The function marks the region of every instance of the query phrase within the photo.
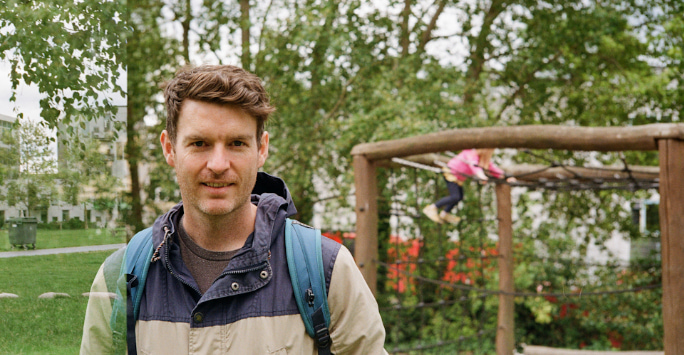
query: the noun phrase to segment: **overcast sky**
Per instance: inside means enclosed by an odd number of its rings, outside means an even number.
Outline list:
[[[22,84],[17,91],[17,102],[10,102],[11,92],[11,83],[9,75],[11,67],[7,61],[0,61],[0,113],[9,116],[16,117],[18,112],[24,112],[24,116],[34,120],[40,119],[40,109],[39,104],[40,96],[36,85],[28,86]],[[18,111],[15,112],[15,107]]]

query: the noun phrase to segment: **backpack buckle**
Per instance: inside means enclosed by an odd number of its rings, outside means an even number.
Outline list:
[[[317,343],[319,348],[326,348],[330,346],[331,342],[331,340],[328,329],[328,328],[324,326],[316,330],[316,335]]]

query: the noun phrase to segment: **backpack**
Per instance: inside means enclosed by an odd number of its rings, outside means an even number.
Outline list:
[[[316,340],[319,355],[329,355],[332,342],[329,333],[330,315],[328,306],[321,247],[321,231],[287,218],[285,226],[285,244],[288,268],[296,302],[306,328],[307,334]],[[152,237],[152,228],[150,227],[136,234],[125,249],[117,283],[117,297],[113,304],[110,322],[116,349],[124,345],[115,343],[123,341],[124,333],[129,354],[136,354],[135,323],[138,318],[142,292],[153,253]],[[125,286],[126,302],[122,300]]]

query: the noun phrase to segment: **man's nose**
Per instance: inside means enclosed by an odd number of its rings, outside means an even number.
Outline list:
[[[222,174],[230,168],[230,156],[228,151],[223,147],[217,145],[210,153],[207,163],[207,168],[215,174]]]

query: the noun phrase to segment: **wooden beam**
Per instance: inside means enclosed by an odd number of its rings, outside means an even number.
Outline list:
[[[656,142],[659,139],[677,139],[684,140],[684,124],[652,124],[648,125],[625,127],[590,127],[543,125],[496,127],[457,129],[388,141],[359,144],[352,149],[352,155],[363,155],[370,161],[398,157],[472,148],[502,148],[561,149],[587,151],[611,151],[658,150]]]
[[[355,180],[356,212],[356,219],[355,260],[361,272],[371,291],[375,294],[377,286],[377,265],[375,261],[378,257],[378,235],[377,188],[376,169],[374,163],[370,161],[363,156],[358,155],[354,156],[353,163]]]
[[[661,248],[663,293],[662,308],[664,328],[664,346],[665,354],[684,354],[684,201],[684,142],[671,139],[659,140],[659,153],[661,177],[660,184],[660,204],[659,208],[661,232]]]
[[[499,232],[499,244],[498,248],[499,256],[498,262],[499,268],[499,290],[510,293],[514,292],[513,269],[512,216],[511,193],[511,189],[510,185],[504,184],[497,184],[496,191],[497,208]],[[499,294],[498,323],[496,337],[496,347],[497,355],[509,355],[513,354],[515,346],[514,327],[514,295]]]

